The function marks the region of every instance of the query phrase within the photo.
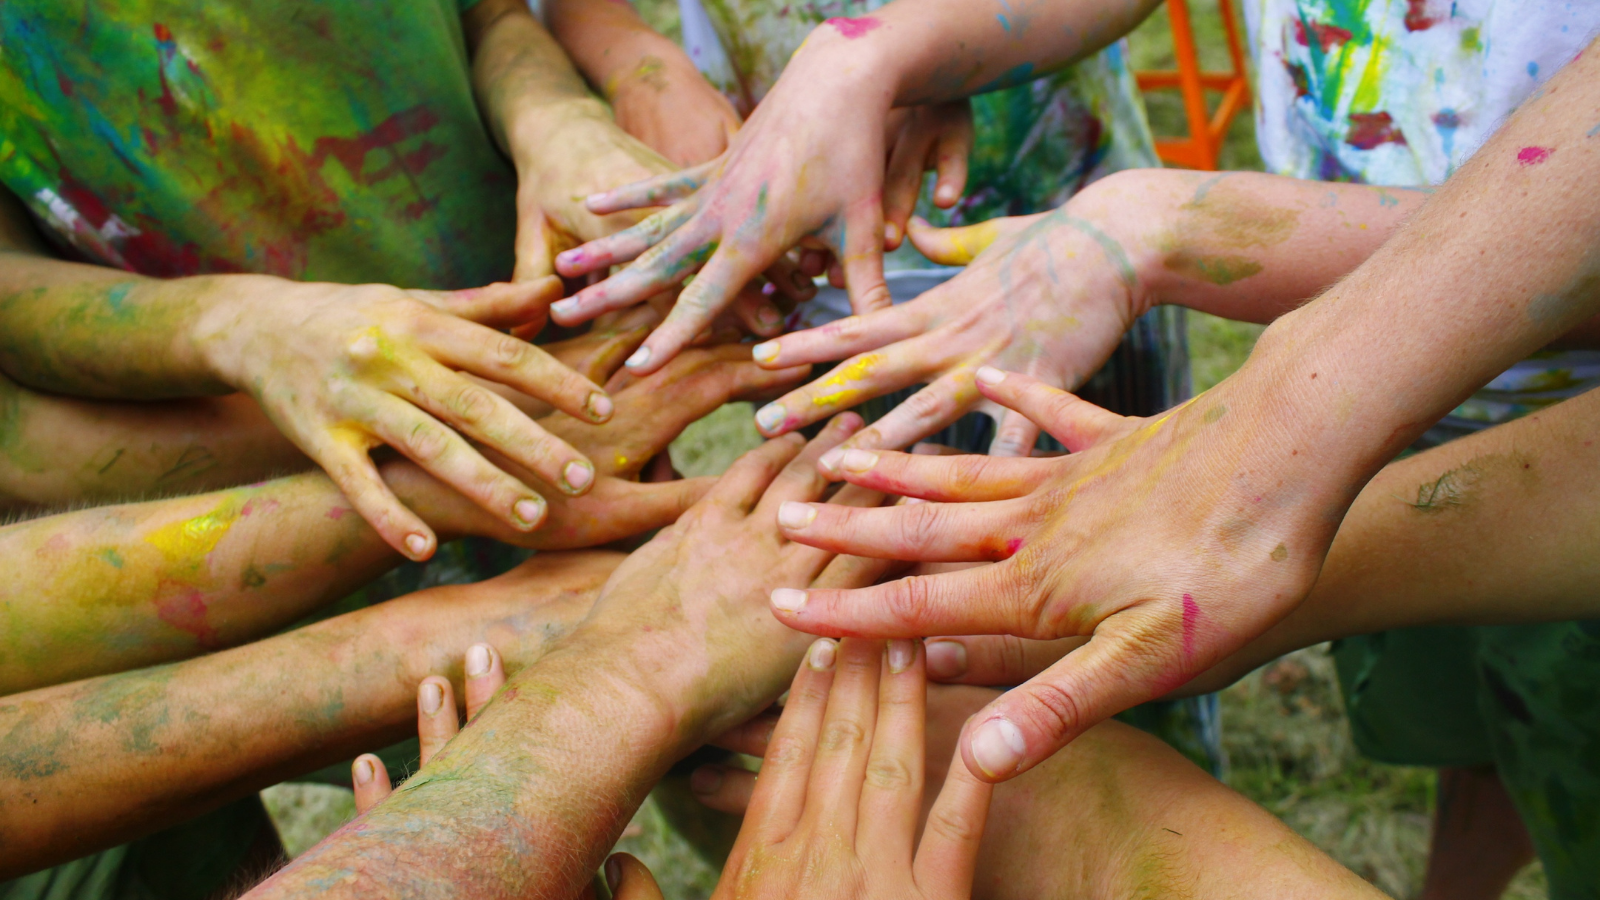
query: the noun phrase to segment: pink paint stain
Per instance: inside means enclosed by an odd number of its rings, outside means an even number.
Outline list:
[[[349,508],[339,507],[332,507],[325,513],[326,517],[336,521],[342,519],[343,516],[351,511]]]
[[[217,633],[207,620],[207,608],[203,594],[197,590],[191,590],[179,595],[162,597],[156,600],[157,616],[164,622],[195,637],[201,649],[214,649],[220,645]]]
[[[856,18],[831,18],[825,21],[837,30],[844,38],[853,40],[861,37],[881,26],[882,22],[874,17],[867,16]]]
[[[1200,608],[1191,595],[1186,593],[1182,598],[1183,603],[1182,624],[1182,638],[1184,654],[1186,659],[1192,659],[1194,650],[1195,628],[1200,615]]]
[[[1521,148],[1517,155],[1517,161],[1524,166],[1531,166],[1540,164],[1546,161],[1553,152],[1553,148],[1533,146]]]
[[[1006,546],[1007,555],[1013,555],[1020,549],[1024,542],[1022,538],[1012,538],[1007,541]]]

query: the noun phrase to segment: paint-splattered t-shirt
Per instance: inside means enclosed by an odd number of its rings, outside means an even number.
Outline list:
[[[1059,206],[1090,181],[1121,169],[1159,165],[1140,97],[1126,63],[1125,45],[1118,43],[1073,66],[1026,83],[974,97],[973,106],[977,138],[971,157],[967,194],[952,211],[938,210],[925,194],[917,211],[935,224],[965,224],[1000,216],[1029,214]],[[787,61],[813,28],[828,18],[861,16],[883,5],[882,0],[680,0],[685,50],[746,116],[775,83]]]
[[[467,287],[505,278],[511,272],[515,174],[491,142],[474,101],[460,15],[476,0],[301,0],[194,2],[171,0],[8,0],[0,5],[0,181],[26,203],[44,229],[65,248],[90,261],[158,276],[247,271],[311,280],[392,283],[410,287]]]
[[[1401,186],[1424,186],[1443,182],[1489,138],[1516,106],[1587,46],[1600,30],[1600,3],[1537,2],[1522,0],[1246,0],[1245,12],[1254,51],[1258,83],[1257,137],[1267,170],[1296,177]],[[1446,417],[1436,438],[1470,431],[1515,418],[1600,386],[1600,352],[1544,352],[1508,370]],[[1540,162],[1536,147],[1526,164]]]

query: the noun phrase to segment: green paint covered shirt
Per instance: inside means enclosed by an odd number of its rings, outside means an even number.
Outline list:
[[[71,256],[158,277],[227,272],[267,273],[297,279],[439,288],[470,287],[509,277],[513,262],[515,172],[491,142],[474,100],[460,16],[476,0],[350,0],[196,3],[171,0],[10,0],[0,4],[0,181],[27,205],[45,232]]]

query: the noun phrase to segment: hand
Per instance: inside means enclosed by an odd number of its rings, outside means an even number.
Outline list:
[[[758,410],[756,421],[763,434],[779,435],[836,411],[914,384],[927,385],[847,443],[846,448],[898,449],[935,432],[978,407],[992,414],[998,423],[990,453],[1001,456],[1027,456],[1038,438],[1038,428],[1024,416],[984,405],[972,376],[982,364],[1025,372],[1057,387],[1074,389],[1100,368],[1144,307],[1128,255],[1113,235],[1122,233],[1127,203],[1110,203],[1091,190],[1054,213],[997,220],[955,229],[933,229],[917,219],[911,225],[912,242],[935,262],[972,264],[962,273],[909,302],[862,316],[854,316],[757,345],[754,356],[764,365],[783,366],[848,358],[829,374]]]
[[[849,638],[839,643],[824,639],[815,642],[794,680],[738,838],[713,897],[718,898],[969,898],[992,788],[954,764],[931,810],[919,844],[917,837],[923,806],[926,685],[918,644],[908,641],[879,642]]]
[[[609,383],[616,410],[609,422],[595,427],[558,412],[538,420],[550,434],[569,440],[594,461],[596,477],[592,490],[581,497],[567,497],[553,491],[543,491],[539,501],[548,507],[542,528],[529,534],[509,529],[407,462],[386,465],[383,476],[421,511],[445,535],[480,535],[539,550],[563,550],[602,545],[668,525],[702,497],[716,479],[706,478],[640,484],[637,478],[648,463],[666,453],[668,445],[689,425],[728,402],[771,395],[805,376],[807,367],[769,372],[754,365],[744,344],[690,350],[653,375],[641,379],[620,372]],[[588,371],[597,378],[605,378],[605,364],[636,346],[643,332],[632,328],[616,338],[604,339],[597,346],[586,338],[551,346],[553,352],[597,361]],[[522,470],[492,452],[490,457],[515,475]]]
[[[629,361],[629,368],[642,373],[661,367],[732,302],[742,287],[798,243],[831,250],[841,263],[854,308],[863,313],[889,305],[889,294],[882,274],[883,214],[881,196],[886,155],[884,125],[892,99],[889,88],[861,77],[862,62],[828,24],[817,28],[723,156],[709,167],[622,188],[589,199],[590,208],[600,213],[678,200],[634,228],[561,255],[556,262],[564,277],[584,275],[638,257],[633,265],[551,308],[558,322],[572,325],[613,309],[636,304],[696,274],[663,325]]]
[[[983,396],[1040,422],[1072,452],[1063,458],[1013,459],[977,456],[925,456],[857,450],[843,454],[839,469],[852,484],[936,501],[868,511],[795,503],[779,510],[785,536],[839,552],[913,560],[996,561],[956,572],[907,578],[860,591],[775,591],[772,606],[780,620],[811,633],[902,637],[959,634],[1007,634],[1041,640],[1090,634],[1089,642],[995,702],[966,729],[961,745],[969,769],[989,781],[1005,780],[1037,764],[1093,724],[1140,702],[1166,694],[1270,627],[1306,596],[1349,498],[1280,475],[1288,458],[1312,451],[1289,444],[1282,428],[1259,413],[1254,391],[1273,380],[1246,368],[1215,389],[1159,418],[1144,420],[1114,415],[1024,375],[981,369],[977,381]]]
[[[724,153],[742,121],[727,98],[707,81],[682,52],[668,56],[646,55],[632,68],[613,77],[604,86],[604,91],[613,108],[618,126],[656,151],[676,167],[689,167],[709,162]]]
[[[211,367],[230,385],[251,395],[288,439],[324,468],[356,509],[392,547],[415,561],[431,557],[437,538],[423,519],[403,505],[381,478],[368,452],[387,443],[471,500],[514,532],[528,532],[541,525],[543,503],[528,485],[487,461],[456,429],[517,464],[533,478],[571,497],[585,493],[594,482],[595,467],[569,444],[541,428],[502,397],[470,381],[462,372],[513,388],[592,424],[609,419],[613,402],[596,384],[556,362],[545,351],[493,328],[540,319],[546,304],[559,294],[559,281],[552,279],[451,292],[407,290],[381,285],[350,286],[261,279],[270,296],[244,292],[205,313],[198,339]]]
[[[964,191],[968,170],[968,160],[975,138],[970,101],[964,99],[945,103],[921,105],[893,112],[891,120],[890,154],[884,184],[885,250],[897,250],[907,232],[908,221],[921,194],[925,171],[937,172],[932,201],[937,208],[946,209],[953,207]]]

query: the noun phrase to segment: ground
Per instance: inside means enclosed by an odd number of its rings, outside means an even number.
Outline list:
[[[1301,651],[1263,668],[1222,693],[1223,742],[1230,761],[1226,782],[1265,807],[1331,855],[1394,897],[1410,897],[1418,890],[1425,859],[1435,780],[1431,771],[1379,764],[1363,759],[1354,750],[1343,714],[1331,660],[1323,647]],[[639,811],[618,846],[648,861],[669,899],[706,897],[715,883],[716,867],[700,858],[667,822],[662,808],[653,798]],[[283,785],[263,793],[291,855],[310,846],[354,814],[349,791],[322,786]],[[673,456],[681,471],[691,474],[718,472],[759,439],[751,425],[749,405],[735,403],[697,424],[674,445]],[[1239,367],[1261,329],[1191,313],[1188,321],[1195,390],[1207,389]],[[1131,38],[1132,58],[1136,69],[1173,68],[1170,33],[1165,13],[1159,10]],[[1216,0],[1191,0],[1190,6],[1205,66],[1220,69],[1227,63]],[[1221,157],[1224,168],[1259,169],[1252,122],[1247,114],[1235,121]],[[1152,127],[1158,135],[1177,135],[1184,129],[1181,108],[1175,94],[1148,99]],[[1542,871],[1536,862],[1519,876],[1506,896],[1515,900],[1548,896]],[[662,31],[676,31],[676,3],[646,0],[637,4]]]

